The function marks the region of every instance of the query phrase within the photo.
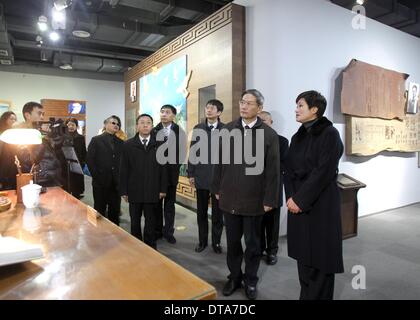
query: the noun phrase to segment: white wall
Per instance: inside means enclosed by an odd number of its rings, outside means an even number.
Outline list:
[[[345,129],[342,116],[335,111],[333,116],[333,108],[337,109],[337,101],[334,95],[335,80],[340,71],[354,58],[389,69],[410,74],[408,81],[420,81],[420,39],[369,19],[365,30],[354,30],[351,23],[354,16],[352,12],[323,0],[237,0],[235,3],[247,6],[247,66],[247,88],[258,88],[266,96],[266,110],[273,112],[276,130],[290,139],[299,127],[294,118],[295,98],[302,91],[313,89],[321,91],[326,97],[329,103],[326,116],[333,120],[344,142]],[[383,153],[374,157],[342,157],[339,170],[367,184],[367,188],[359,191],[359,212],[360,216],[406,205],[420,201],[420,170],[417,166],[417,157],[415,153]]]
[[[23,117],[21,111],[24,104],[29,101],[35,101],[40,102],[41,99],[86,100],[86,112],[87,144],[103,125],[103,120],[110,115],[114,114],[120,117],[124,125],[124,82],[83,79],[77,78],[70,78],[24,73],[4,72],[0,71],[0,100],[8,100],[12,102],[13,106],[13,111],[17,114],[19,121],[23,121]]]

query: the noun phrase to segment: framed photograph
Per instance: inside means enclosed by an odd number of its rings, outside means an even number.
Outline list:
[[[83,102],[70,102],[68,105],[68,113],[71,114],[85,114],[86,112],[86,104]]]
[[[410,82],[408,94],[407,107],[407,113],[410,114],[417,114],[418,110],[418,105],[420,86],[418,83]]]
[[[130,84],[130,98],[131,102],[135,102],[136,101],[137,93],[137,81],[132,81]]]
[[[10,101],[2,100],[0,100],[0,115],[7,111],[11,110],[11,107],[12,105]]]

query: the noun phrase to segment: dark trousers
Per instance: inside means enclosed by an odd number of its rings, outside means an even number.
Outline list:
[[[204,245],[208,245],[208,203],[209,197],[211,197],[212,211],[212,245],[220,244],[223,227],[223,214],[219,208],[218,201],[213,193],[211,195],[209,190],[201,189],[197,189],[197,220],[198,226],[199,240],[200,244]]]
[[[165,198],[160,200],[156,208],[156,226],[155,231],[157,239],[163,235],[164,237],[173,236],[174,232],[175,210],[176,190],[176,186],[168,186],[166,196]],[[165,220],[165,224],[163,227],[163,215]],[[162,208],[164,213],[162,213]]]
[[[268,255],[276,255],[278,251],[279,230],[280,222],[280,208],[274,208],[274,209],[264,214],[262,222],[261,237],[261,252],[262,254],[265,250]]]
[[[335,274],[326,274],[317,269],[312,267],[306,266],[298,262],[298,270],[300,285],[301,285],[300,300],[333,300],[334,290]]]
[[[257,274],[260,262],[260,255],[261,223],[263,216],[245,216],[233,214],[227,212],[223,212],[224,214],[227,243],[227,263],[230,273],[229,278],[237,282],[239,282],[243,279],[246,284],[250,286],[254,286],[257,284],[258,280]],[[245,258],[245,273],[243,276],[241,267],[243,258]],[[243,235],[244,236],[246,249],[244,254],[241,241]]]
[[[117,225],[119,225],[119,216],[120,212],[121,198],[117,189],[115,185],[107,187],[103,187],[93,186],[94,209],[96,210],[111,221]]]
[[[129,210],[131,221],[131,234],[139,239],[143,241],[152,248],[156,249],[155,228],[155,213],[156,203],[133,203],[129,202]],[[144,229],[144,239],[142,235],[141,224],[141,216],[144,211],[145,222]]]

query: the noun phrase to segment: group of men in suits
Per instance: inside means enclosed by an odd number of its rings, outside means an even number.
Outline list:
[[[187,171],[190,184],[197,189],[197,206],[198,242],[195,248],[196,253],[202,252],[208,245],[208,205],[211,198],[211,242],[214,253],[222,254],[221,239],[223,226],[226,225],[227,251],[227,262],[230,272],[229,279],[223,290],[223,295],[230,295],[244,283],[246,296],[251,300],[257,297],[257,273],[262,253],[266,251],[266,261],[270,266],[277,262],[280,210],[282,202],[282,183],[280,165],[286,154],[288,145],[287,139],[277,135],[271,127],[272,121],[270,113],[262,111],[264,99],[259,91],[252,89],[244,92],[239,103],[241,117],[226,125],[219,120],[223,110],[223,103],[215,99],[208,101],[205,108],[205,121],[194,126]],[[129,203],[132,234],[156,249],[156,240],[163,237],[170,243],[175,244],[174,229],[176,187],[178,183],[180,166],[183,161],[181,146],[184,133],[174,122],[176,110],[172,105],[163,105],[160,114],[160,123],[153,128],[153,118],[147,114],[142,114],[136,119],[137,131],[136,135],[124,143],[115,136],[121,125],[119,118],[111,115],[105,122],[105,132],[101,135],[93,138],[88,149],[87,163],[93,178],[93,189],[95,208],[115,223],[119,223],[120,195]],[[217,134],[222,130],[228,132],[239,130],[243,136],[256,137],[258,128],[263,132],[264,144],[262,155],[263,163],[262,172],[252,175],[245,173],[250,166],[244,161],[238,165],[232,156],[231,162],[222,161],[223,151],[220,143],[220,152],[215,154],[211,148],[213,139],[221,139]],[[191,160],[193,147],[200,141],[200,132],[207,136],[208,150],[198,149],[198,157],[202,151],[207,153],[207,161],[197,163]],[[176,161],[168,164],[162,163],[159,148],[164,147],[163,156],[167,156],[173,143],[177,146]],[[143,211],[145,218],[144,237],[141,230],[140,220]],[[241,240],[244,235],[246,248],[243,253]],[[240,267],[245,257],[245,273]],[[253,151],[256,147],[257,139],[253,139]]]
[[[100,135],[92,138],[88,148],[87,159],[87,164],[92,176],[92,183],[95,209],[119,226],[121,197],[128,202],[131,221],[131,233],[152,247],[156,249],[156,240],[163,237],[170,243],[176,243],[174,233],[176,185],[178,184],[180,164],[182,163],[181,154],[177,151],[175,162],[164,164],[158,161],[158,149],[162,144],[175,145],[177,149],[180,138],[180,127],[173,122],[176,115],[176,108],[171,105],[163,105],[160,114],[161,122],[153,128],[153,118],[147,114],[139,115],[136,120],[137,133],[134,137],[124,142],[115,135],[122,125],[119,117],[112,115],[104,121],[105,131]],[[142,212],[145,217],[144,238],[142,233],[140,224]],[[159,140],[159,134],[164,138]],[[166,221],[163,226],[163,217]]]

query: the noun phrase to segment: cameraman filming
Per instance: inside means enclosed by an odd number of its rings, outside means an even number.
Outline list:
[[[25,120],[25,122],[20,126],[24,128],[34,128],[40,131],[43,137],[41,146],[32,146],[30,152],[29,157],[25,156],[21,159],[22,169],[26,172],[30,172],[33,163],[35,164],[34,171],[36,183],[45,187],[60,186],[62,185],[61,176],[61,167],[55,151],[61,149],[62,141],[62,136],[55,134],[55,131],[51,131],[51,122],[47,121],[44,121],[44,115],[43,106],[36,102],[29,102],[24,105],[22,112]]]

